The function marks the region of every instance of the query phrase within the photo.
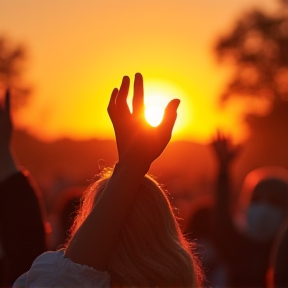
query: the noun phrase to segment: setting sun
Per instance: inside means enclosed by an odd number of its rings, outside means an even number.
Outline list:
[[[164,111],[168,103],[173,99],[178,98],[181,102],[177,111],[178,114],[174,129],[173,135],[177,137],[182,135],[191,120],[191,102],[187,93],[176,84],[166,80],[162,79],[144,79],[144,94],[145,116],[147,122],[152,126],[157,127],[161,122],[163,117]],[[128,99],[128,104],[132,112],[132,89],[130,89]]]
[[[114,139],[114,133],[106,108],[112,89],[120,86],[122,75],[128,75],[131,81],[130,90],[132,95],[134,74],[139,71],[144,77],[145,107],[158,106],[163,110],[173,97],[181,100],[177,113],[177,118],[173,131],[173,141],[181,140],[207,142],[219,127],[238,138],[247,133],[242,116],[242,110],[247,107],[231,103],[223,109],[219,110],[218,99],[223,91],[233,69],[232,65],[220,64],[215,59],[214,45],[219,37],[234,26],[234,22],[241,12],[259,4],[271,11],[278,5],[275,1],[259,0],[213,1],[154,1],[150,0],[130,1],[73,1],[61,0],[39,1],[5,0],[0,2],[0,38],[7,39],[8,48],[19,45],[24,48],[24,59],[19,80],[33,92],[23,109],[15,111],[14,122],[19,128],[48,141],[64,138],[78,139]],[[146,114],[158,114],[147,109]],[[211,4],[212,9],[206,9]]]
[[[163,117],[164,109],[159,106],[147,106],[145,110],[145,117],[147,121],[150,125],[155,127],[159,125],[161,122]]]

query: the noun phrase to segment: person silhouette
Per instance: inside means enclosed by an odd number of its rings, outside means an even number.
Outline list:
[[[203,280],[203,287],[226,287],[226,269],[216,244],[215,236],[217,228],[215,224],[215,210],[213,198],[210,196],[200,196],[193,202],[194,206],[192,209],[191,215],[187,222],[187,225],[184,230],[184,234],[190,241],[195,243],[195,248],[196,250],[202,265],[202,269],[205,276]]]
[[[85,186],[74,186],[63,189],[56,198],[53,204],[52,212],[50,212],[49,219],[53,232],[50,239],[49,249],[54,250],[60,249],[67,242],[67,238],[69,238],[69,232],[71,228],[78,210],[79,210],[80,200],[86,188]]]
[[[288,215],[288,170],[282,167],[261,167],[250,172],[245,178],[238,202],[240,218],[230,214],[229,194],[231,193],[229,185],[231,164],[239,152],[239,147],[232,147],[229,143],[229,138],[225,137],[222,133],[219,133],[213,143],[214,151],[219,165],[216,196],[215,225],[217,248],[226,266],[227,287],[266,287],[267,283],[266,277],[269,266],[269,262],[272,246],[280,230]]]
[[[18,166],[11,150],[11,138],[13,130],[13,126],[10,109],[10,92],[7,90],[3,103],[0,103],[0,287],[11,287],[14,281],[29,268],[36,257],[47,250],[46,241],[45,224],[45,214],[40,193],[27,170]]]
[[[154,179],[147,175],[150,166],[161,154],[169,142],[177,115],[177,110],[180,100],[174,98],[166,107],[162,123],[157,127],[150,126],[144,119],[144,92],[142,75],[138,72],[135,76],[133,99],[132,103],[133,109],[131,113],[127,104],[127,99],[129,88],[129,77],[124,75],[120,89],[113,90],[108,107],[108,112],[114,128],[118,153],[118,161],[112,170],[105,169],[98,180],[86,190],[79,213],[76,217],[72,230],[71,236],[64,250],[47,252],[41,255],[36,259],[28,272],[23,275],[14,283],[14,287],[49,287],[53,286],[71,287],[198,287],[200,271],[196,258],[189,249],[189,244],[184,237],[176,220],[164,189]]]

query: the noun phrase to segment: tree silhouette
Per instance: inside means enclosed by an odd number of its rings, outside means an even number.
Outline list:
[[[3,94],[3,90],[7,89],[8,86],[11,89],[13,98],[13,103],[15,108],[20,107],[25,104],[28,98],[31,93],[31,87],[27,85],[24,81],[23,73],[25,69],[25,65],[27,58],[26,51],[22,45],[13,43],[3,36],[0,36],[0,95]]]
[[[235,171],[237,186],[239,190],[247,173],[256,168],[267,165],[278,165],[288,168],[288,88],[288,0],[278,0],[280,10],[271,13],[265,12],[258,9],[253,10],[243,14],[228,34],[222,36],[218,39],[214,47],[214,51],[221,64],[226,61],[233,64],[234,70],[228,83],[219,99],[221,104],[226,104],[230,99],[232,103],[237,98],[248,100],[258,99],[270,104],[265,114],[261,114],[252,113],[248,104],[244,116],[245,122],[250,131],[248,140],[246,139],[245,148],[239,159]]]
[[[230,98],[241,97],[251,97],[268,100],[272,104],[276,101],[288,101],[288,4],[288,0],[281,0],[281,11],[273,14],[269,14],[259,10],[253,10],[243,15],[228,35],[220,37],[215,46],[215,50],[217,57],[220,61],[229,60],[235,65],[234,73],[220,99],[222,103],[226,101]]]

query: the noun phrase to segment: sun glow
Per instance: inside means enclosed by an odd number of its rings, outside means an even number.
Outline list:
[[[186,92],[174,83],[166,80],[160,79],[146,79],[144,74],[144,92],[145,118],[148,123],[152,126],[158,126],[161,122],[163,117],[164,111],[167,105],[171,100],[176,98],[181,100],[181,102],[177,111],[178,116],[173,130],[174,139],[181,138],[181,137],[189,125],[191,121],[193,115],[191,109],[192,105],[187,92]],[[132,89],[130,89],[128,99],[128,104],[131,111],[132,111]]]
[[[161,122],[163,117],[164,111],[164,110],[162,107],[158,106],[154,105],[156,106],[149,106],[145,108],[145,117],[147,121],[150,125],[154,127],[158,126]]]

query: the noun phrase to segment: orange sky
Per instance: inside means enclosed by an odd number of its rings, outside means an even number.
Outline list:
[[[137,71],[143,74],[148,99],[157,97],[165,102],[174,97],[182,99],[173,139],[207,141],[218,127],[234,135],[236,139],[241,139],[244,130],[238,116],[241,111],[238,105],[225,110],[219,111],[217,107],[217,98],[224,87],[229,71],[217,64],[212,53],[212,45],[219,35],[225,33],[241,13],[255,6],[272,9],[271,0],[113,0],[41,0],[0,0],[0,35],[7,35],[12,41],[24,43],[29,52],[26,79],[35,86],[32,100],[22,113],[21,124],[42,138],[51,139],[63,136],[74,138],[95,137],[105,139],[113,137],[113,131],[106,110],[112,88],[119,86],[123,75],[133,76]]]

